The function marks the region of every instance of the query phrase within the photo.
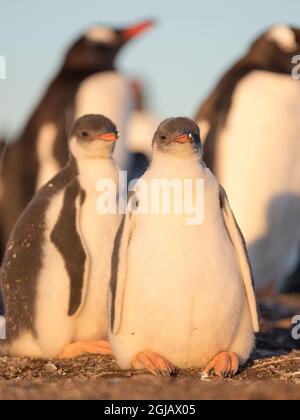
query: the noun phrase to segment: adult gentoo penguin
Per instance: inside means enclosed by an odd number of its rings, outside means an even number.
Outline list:
[[[115,148],[116,158],[123,169],[127,166],[128,154],[126,142],[126,126],[134,106],[131,85],[131,81],[116,69],[116,56],[128,42],[142,33],[153,25],[153,21],[148,20],[138,24],[123,28],[113,28],[105,26],[97,26],[89,28],[71,47],[68,51],[61,68],[51,83],[20,136],[13,145],[9,147],[6,153],[2,174],[3,191],[0,203],[0,229],[3,233],[3,241],[6,242],[16,220],[33,196],[36,191],[50,179],[67,163],[68,155],[68,146],[67,135],[70,128],[75,119],[87,114],[104,114],[114,121],[123,135]]]
[[[288,274],[294,269],[299,257],[298,249],[300,240],[300,134],[300,83],[292,78],[293,56],[300,54],[300,30],[286,26],[275,26],[268,30],[253,43],[246,55],[227,72],[202,106],[196,118],[205,136],[204,159],[226,189],[233,209],[246,239],[253,268],[257,288],[262,290],[268,287],[273,281],[278,287]]]
[[[254,345],[254,331],[258,331],[259,326],[251,272],[242,235],[236,223],[224,190],[202,160],[202,149],[198,125],[185,117],[165,120],[159,127],[153,139],[153,159],[149,169],[136,187],[136,192],[131,198],[131,208],[121,224],[116,237],[110,291],[110,335],[113,351],[121,368],[128,368],[132,365],[136,369],[146,368],[153,373],[166,374],[173,372],[174,368],[206,367],[208,373],[214,373],[222,377],[232,376],[236,373],[239,365],[246,362]],[[199,180],[204,180],[204,221],[194,225],[186,224],[186,213],[178,213],[171,206],[169,214],[147,211],[146,203],[150,193],[155,205],[151,208],[162,209],[161,194],[153,195],[152,184],[158,181],[172,181],[169,192],[170,202],[179,205],[177,192],[173,190],[174,180],[183,184],[187,179],[192,181],[194,194],[190,201],[203,200],[195,194],[195,183]],[[181,199],[187,195],[181,193]]]
[[[15,355],[35,357],[72,357],[86,352],[97,353],[110,353],[110,347],[106,340],[108,333],[106,298],[110,275],[110,266],[114,240],[119,224],[119,215],[99,215],[96,210],[96,203],[99,195],[96,190],[97,181],[105,177],[118,183],[118,170],[111,157],[114,145],[118,137],[116,126],[104,116],[90,115],[80,118],[72,127],[69,140],[70,154],[69,163],[37,193],[17,222],[10,237],[1,271],[1,281],[3,286],[8,342],[0,347],[1,352]]]

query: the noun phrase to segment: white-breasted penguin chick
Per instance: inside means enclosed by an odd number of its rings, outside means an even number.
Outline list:
[[[300,144],[299,140],[300,122],[300,82],[292,77],[294,66],[296,70],[297,57],[300,53],[300,29],[283,25],[278,25],[271,28],[257,38],[243,57],[229,69],[203,104],[196,117],[205,140],[204,159],[209,167],[216,175],[226,190],[233,209],[246,240],[258,292],[268,288],[273,283],[279,289],[289,274],[293,272],[299,260],[300,226]]]
[[[202,160],[202,150],[199,128],[192,120],[185,118],[173,118],[165,121],[159,126],[153,141],[153,158],[149,169],[142,178],[130,200],[133,211],[129,211],[121,224],[116,238],[113,256],[113,269],[110,288],[110,337],[113,351],[121,368],[146,369],[153,373],[170,374],[177,368],[199,367],[222,377],[232,376],[237,372],[239,365],[246,362],[253,348],[255,339],[254,332],[259,330],[257,310],[251,271],[243,238],[228,203],[226,193]],[[175,210],[186,196],[172,188],[179,183],[182,187],[187,180],[192,183],[193,195],[189,195],[194,207],[197,200],[203,200],[202,194],[197,195],[195,185],[198,180],[204,183],[204,219],[202,224],[187,224],[187,213]],[[172,182],[168,191],[171,205],[169,213],[164,211],[162,190],[151,190],[157,182]],[[182,209],[192,207],[190,203],[183,203]],[[153,201],[154,207],[146,205],[148,199]]]
[[[3,236],[4,247],[17,219],[32,198],[36,191],[47,182],[62,168],[66,165],[68,158],[68,133],[74,120],[84,115],[91,114],[102,114],[113,120],[122,135],[115,149],[115,157],[122,169],[126,169],[130,155],[128,150],[126,133],[131,114],[134,109],[134,100],[131,87],[131,80],[118,69],[116,60],[123,48],[140,35],[153,26],[154,22],[150,19],[137,24],[120,27],[112,27],[104,25],[92,26],[72,44],[66,53],[61,67],[47,88],[45,93],[31,116],[19,137],[8,147],[1,176],[3,187],[3,193],[0,202],[0,240]]]
[[[1,271],[1,279],[3,286],[8,342],[0,345],[1,353],[31,357],[74,357],[86,352],[97,353],[110,353],[110,347],[107,341],[108,332],[107,311],[107,292],[111,269],[110,265],[114,239],[118,229],[120,216],[112,214],[100,215],[96,210],[96,205],[99,195],[96,188],[98,181],[104,178],[111,179],[118,185],[118,169],[112,157],[113,150],[118,136],[115,124],[102,115],[87,115],[74,122],[69,139],[70,157],[68,165],[43,187],[38,192],[20,217],[13,230],[9,241]]]

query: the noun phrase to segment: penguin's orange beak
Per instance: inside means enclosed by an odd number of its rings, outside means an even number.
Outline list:
[[[136,37],[147,30],[148,29],[152,28],[155,24],[155,21],[153,20],[147,20],[138,24],[125,29],[121,32],[123,40],[126,41]]]
[[[118,132],[115,132],[111,133],[105,133],[94,137],[93,139],[96,140],[101,140],[107,142],[114,142],[118,140],[119,138],[119,134]]]
[[[190,142],[191,140],[191,136],[188,134],[184,134],[176,137],[176,141],[183,144],[186,143]]]

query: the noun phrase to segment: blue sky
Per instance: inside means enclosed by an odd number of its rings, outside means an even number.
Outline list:
[[[5,131],[12,134],[20,129],[60,64],[64,51],[78,34],[91,24],[98,23],[111,23],[126,24],[150,17],[158,19],[158,26],[127,47],[119,57],[119,67],[126,73],[144,78],[147,83],[149,94],[149,107],[162,118],[173,115],[193,115],[201,102],[222,73],[247,47],[253,38],[271,24],[288,22],[300,27],[300,0],[253,0],[246,2],[238,0],[212,0],[208,1],[196,0],[177,1],[173,0],[104,0],[38,0],[1,0],[0,31],[0,55],[5,55],[7,62],[7,81],[0,80],[0,132]]]

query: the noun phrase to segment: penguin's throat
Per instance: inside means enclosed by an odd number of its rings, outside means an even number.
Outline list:
[[[201,155],[196,155],[182,156],[175,154],[157,151],[153,153],[153,157],[150,169],[161,175],[158,176],[173,177],[180,177],[178,178],[187,177],[193,177],[196,173],[198,177],[201,176],[204,170],[204,163]]]
[[[201,163],[203,156],[202,149],[197,150],[193,149],[190,145],[182,145],[176,144],[173,149],[167,150],[160,150],[157,146],[153,151],[153,159],[157,159],[163,161],[171,159],[184,160],[194,162]]]
[[[95,142],[90,144],[84,145],[86,144],[80,144],[76,139],[72,139],[69,145],[70,151],[74,158],[78,161],[92,160],[111,159],[114,149],[114,144],[102,142]]]

